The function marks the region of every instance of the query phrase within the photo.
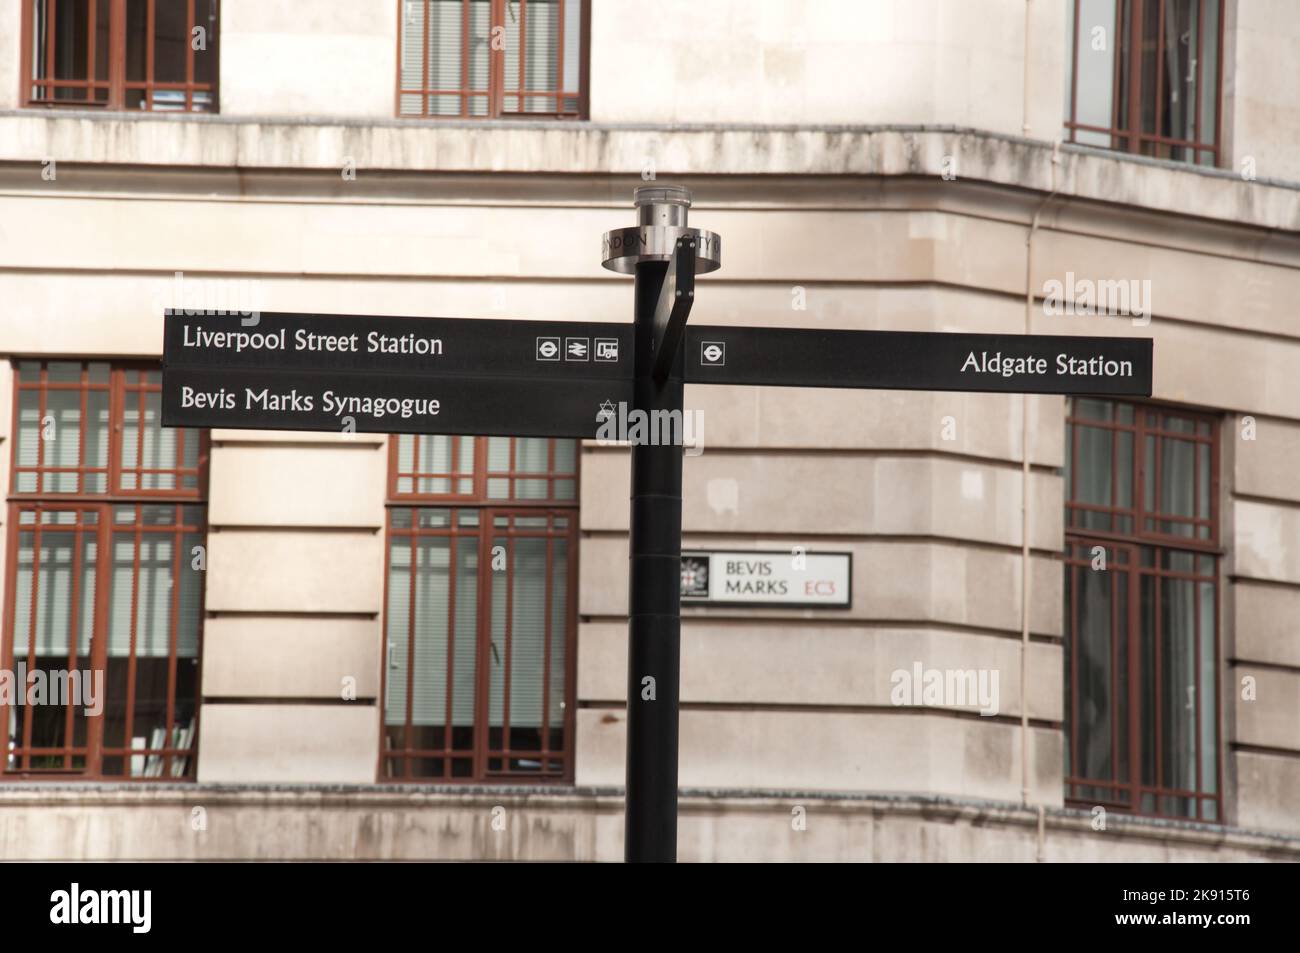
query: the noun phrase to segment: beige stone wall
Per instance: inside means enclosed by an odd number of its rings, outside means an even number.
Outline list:
[[[1056,397],[691,387],[686,402],[705,414],[705,453],[686,461],[685,543],[699,547],[844,549],[854,554],[854,606],[846,612],[689,609],[683,628],[682,781],[686,786],[909,793],[1020,804],[1025,776],[1031,805],[1061,805],[1061,592],[1063,401]],[[1296,236],[1264,228],[1297,199],[1289,190],[1075,154],[1053,172],[1050,153],[987,139],[965,145],[984,181],[868,176],[688,177],[703,199],[694,219],[725,236],[724,271],[702,281],[695,323],[1018,332],[1024,330],[1028,226],[1046,193],[1017,189],[1011,169],[1059,190],[1041,209],[1028,285],[1037,295],[1050,278],[1150,279],[1154,318],[1146,328],[1115,318],[1027,317],[1034,332],[1154,336],[1157,400],[1221,411],[1224,431],[1223,696],[1228,822],[1269,831],[1298,831],[1300,665],[1292,625],[1300,599],[1300,496],[1291,477],[1300,455],[1300,330],[1287,315],[1300,287]],[[594,236],[628,219],[627,194],[640,179],[583,174],[553,179],[363,175],[345,191],[329,171],[235,178],[169,168],[104,171],[73,163],[51,184],[20,162],[2,168],[6,272],[0,275],[0,351],[10,354],[157,356],[160,314],[182,269],[188,281],[253,280],[260,309],[627,320],[631,283],[599,270]],[[363,784],[377,777],[386,449],[382,438],[219,431],[213,433],[200,782]],[[587,786],[622,783],[627,453],[589,445],[583,455],[576,782]],[[913,665],[998,671],[1000,713],[894,707],[889,673]],[[1112,189],[1221,208],[1218,221],[1099,202],[1110,167],[1124,176]],[[1021,684],[1021,591],[1029,584],[1028,680]],[[1029,413],[1030,482],[1023,484],[1021,414]],[[1028,504],[1029,567],[1022,562],[1022,502]],[[1258,440],[1239,439],[1240,417],[1255,416]],[[68,120],[38,120],[44,135],[62,136]],[[1239,681],[1256,678],[1256,701],[1240,701]],[[341,700],[346,677],[356,678],[358,701]],[[792,310],[794,286],[804,288],[807,310]],[[562,145],[537,145],[557,163]]]
[[[265,784],[220,787],[149,785],[90,792],[62,787],[0,791],[0,842],[11,860],[441,860],[620,861],[623,855],[622,798],[610,789],[555,790],[508,788],[398,790],[345,784],[312,791]],[[1202,828],[1110,815],[1102,831],[1089,813],[1049,808],[1041,811],[985,802],[931,797],[850,796],[828,797],[806,792],[787,792],[683,791],[679,824],[679,859],[689,862],[1111,862],[1174,863],[1300,860],[1300,838],[1232,829]]]
[[[1065,4],[1051,0],[828,0],[809,5],[770,4],[757,8],[743,0],[720,0],[704,5],[687,0],[662,0],[649,20],[633,4],[594,3],[591,18],[590,117],[597,122],[807,125],[882,124],[953,125],[1052,142],[1062,129],[1066,69]],[[391,119],[395,116],[398,3],[320,0],[302,9],[254,0],[227,0],[222,7],[220,72],[223,117],[300,117],[370,121]],[[1227,0],[1224,137],[1230,151],[1224,166],[1239,172],[1250,159],[1258,176],[1300,181],[1292,132],[1300,122],[1300,96],[1290,68],[1300,50],[1300,11],[1288,0]],[[20,6],[10,3],[0,10],[0,111],[19,102]],[[650,150],[636,156],[636,168],[652,159],[660,169],[680,164],[680,155]]]
[[[1219,413],[1223,433],[1221,655],[1226,816],[1228,835],[1122,819],[1105,835],[1061,807],[1063,402],[1060,397],[689,387],[687,405],[705,414],[705,454],[686,460],[685,543],[694,547],[847,550],[854,555],[854,605],[847,612],[687,609],[683,625],[682,784],[729,791],[685,800],[681,840],[684,859],[1295,859],[1300,822],[1300,439],[1300,189],[1007,138],[1053,139],[1060,125],[1064,27],[1059,3],[845,0],[739,18],[732,4],[673,4],[648,28],[624,4],[599,4],[593,17],[592,124],[428,125],[392,121],[395,3],[373,17],[340,0],[287,16],[271,4],[232,0],[223,5],[221,117],[95,117],[16,113],[17,5],[0,8],[0,356],[157,356],[177,273],[211,287],[248,280],[259,310],[628,321],[631,283],[599,269],[597,236],[632,219],[627,203],[646,163],[697,190],[693,221],[723,234],[724,270],[703,280],[692,322],[867,329],[1153,336],[1157,401]],[[353,857],[618,859],[620,803],[612,793],[373,792],[379,750],[386,444],[382,437],[214,431],[198,787],[187,790],[63,792],[13,784],[0,789],[4,857]],[[576,783],[610,789],[623,783],[628,459],[624,450],[587,445],[582,456]],[[1232,158],[1256,156],[1258,176],[1298,180],[1296,86],[1283,81],[1300,45],[1300,12],[1282,0],[1253,0],[1236,8],[1230,125]],[[1070,272],[1081,279],[1151,280],[1153,321],[1048,317],[1024,300]],[[898,709],[889,698],[892,671],[924,666],[997,671],[1002,704],[993,718],[964,707]],[[13,392],[8,361],[0,365],[0,477],[7,481]],[[888,123],[971,126],[987,133],[861,127]],[[340,794],[283,792],[281,784],[356,785]],[[487,822],[498,803],[519,818],[501,838]],[[809,803],[808,831],[790,830],[790,807]],[[627,81],[627,63],[642,60],[657,83]],[[1026,97],[1023,33],[1027,9],[1033,35]],[[681,37],[673,10],[690,12],[696,39]],[[805,792],[796,797],[740,796],[736,788]],[[938,179],[945,156],[957,156],[957,181]],[[190,827],[193,806],[209,810],[206,833]],[[39,176],[45,158],[59,161],[55,182]],[[1029,643],[1023,647],[1021,601],[1027,590]]]
[[[1233,170],[1240,173],[1253,167],[1255,174],[1297,181],[1300,177],[1300,157],[1296,155],[1294,130],[1300,122],[1300,87],[1290,66],[1300,54],[1300,23],[1295,5],[1287,0],[1238,0],[1230,6],[1229,35],[1224,39],[1229,54],[1224,63],[1232,65],[1225,75],[1225,85],[1231,92],[1225,103],[1224,124],[1225,140],[1231,151]]]

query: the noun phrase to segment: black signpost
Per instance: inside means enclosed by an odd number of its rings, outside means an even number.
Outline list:
[[[1153,387],[1151,339],[1031,335],[862,331],[686,325],[694,298],[694,276],[720,267],[720,238],[711,232],[687,227],[688,190],[655,186],[637,190],[638,225],[604,235],[604,267],[634,276],[634,320],[630,324],[265,313],[254,316],[166,313],[161,407],[164,426],[401,433],[504,435],[598,438],[623,409],[681,416],[685,383],[1149,396]],[[671,861],[676,859],[681,577],[682,445],[632,440],[625,857],[629,861]]]

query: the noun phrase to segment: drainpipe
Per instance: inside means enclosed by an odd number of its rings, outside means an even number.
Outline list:
[[[1021,755],[1022,805],[1030,806],[1028,686],[1028,658],[1030,642],[1030,505],[1029,500],[1030,456],[1029,395],[1025,393],[1022,397],[1022,492],[1021,508],[1022,524],[1020,687],[1021,685]],[[1051,190],[1035,209],[1026,238],[1026,252],[1024,334],[1032,334],[1032,315],[1034,303],[1033,278],[1033,237],[1039,226],[1042,213],[1058,192],[1058,172],[1060,161],[1060,139],[1054,143],[1051,159]],[[1038,831],[1038,854],[1040,860],[1043,852],[1044,828],[1042,810],[1040,805]]]

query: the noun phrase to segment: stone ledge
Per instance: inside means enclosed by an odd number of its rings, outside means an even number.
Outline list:
[[[340,169],[350,159],[357,169],[487,173],[588,174],[640,177],[646,157],[653,156],[660,176],[747,175],[814,175],[940,176],[946,157],[955,157],[958,177],[1028,190],[1284,231],[1300,231],[1300,184],[1262,178],[1249,183],[1228,170],[1203,168],[1073,145],[1054,147],[1053,143],[959,127],[914,125],[872,126],[655,125],[576,122],[417,122],[406,120],[342,120],[204,116],[147,117],[121,114],[58,113],[0,110],[0,162],[98,163],[131,166],[233,167],[243,169]]]
[[[209,807],[345,807],[388,810],[409,807],[496,805],[503,802],[517,806],[622,813],[624,792],[621,787],[553,785],[249,784],[163,782],[144,784],[109,782],[8,783],[0,784],[0,811],[21,806],[142,807],[203,804]],[[911,815],[933,820],[973,822],[1023,828],[1037,828],[1039,813],[1035,805],[931,795],[758,789],[682,788],[679,793],[681,815],[713,815],[774,809],[785,812],[793,804],[815,805],[816,810],[879,815]],[[1272,848],[1300,858],[1300,835],[1111,812],[1106,819],[1111,832],[1139,838]],[[1042,811],[1047,829],[1092,833],[1092,814],[1082,809],[1047,807]]]

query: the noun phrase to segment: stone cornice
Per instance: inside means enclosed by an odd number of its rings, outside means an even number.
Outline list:
[[[404,120],[334,120],[207,116],[165,116],[0,110],[0,163],[58,163],[202,169],[336,171],[351,161],[357,170],[421,173],[640,176],[650,162],[659,178],[717,176],[942,176],[946,157],[954,157],[956,177],[1028,191],[1284,232],[1300,232],[1300,184],[1260,178],[1249,182],[1230,172],[955,127],[933,126],[840,126],[662,125],[573,122],[416,122]]]

